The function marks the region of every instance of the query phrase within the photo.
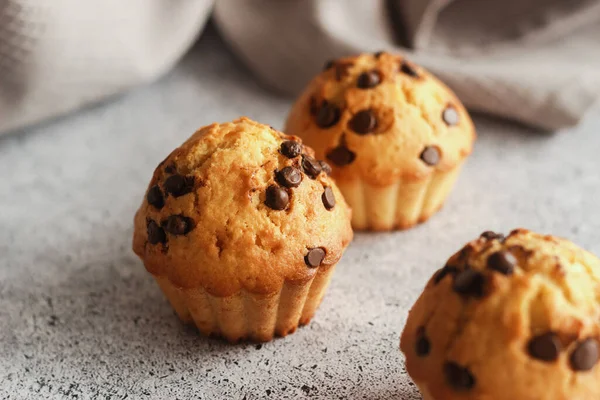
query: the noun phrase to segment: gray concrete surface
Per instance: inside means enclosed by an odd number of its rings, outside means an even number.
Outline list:
[[[231,345],[198,336],[194,330],[182,325],[130,249],[133,216],[153,170],[160,160],[199,126],[244,115],[281,127],[291,101],[270,94],[226,51],[214,34],[206,35],[184,62],[162,80],[96,107],[0,139],[0,399],[390,399],[421,399],[403,368],[403,358],[398,349],[399,335],[409,308],[432,273],[465,242],[487,229],[506,231],[519,226],[564,236],[600,254],[600,115],[593,115],[577,128],[553,134],[538,133],[513,124],[476,117],[479,138],[476,148],[444,209],[429,222],[409,231],[386,234],[358,234],[339,266],[327,296],[313,322],[289,337],[259,346],[252,344]]]

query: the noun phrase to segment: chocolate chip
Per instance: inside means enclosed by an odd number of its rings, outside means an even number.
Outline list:
[[[447,382],[450,386],[456,390],[467,390],[472,389],[475,385],[475,379],[471,372],[466,368],[461,366],[456,363],[452,362],[446,362],[444,365],[444,373]]]
[[[313,97],[311,95],[309,102],[309,111],[312,116],[315,116],[317,113],[319,108],[317,102],[317,100]]]
[[[191,192],[193,190],[194,182],[194,177],[192,176],[172,175],[165,180],[164,184],[164,188],[167,193],[172,195],[175,197],[179,197]]]
[[[173,235],[184,235],[190,232],[194,227],[194,223],[192,219],[181,215],[171,215],[166,219],[161,222],[161,224],[165,231]]]
[[[265,204],[272,209],[277,210],[282,210],[286,208],[289,203],[289,196],[286,190],[276,185],[270,185],[266,191],[266,195]]]
[[[430,342],[425,333],[425,328],[422,326],[417,329],[417,332],[415,346],[415,350],[416,354],[420,357],[424,357],[428,355],[430,351]]]
[[[331,104],[324,100],[316,115],[316,123],[319,127],[324,129],[329,128],[335,125],[339,121],[340,117],[340,111],[335,105]]]
[[[386,53],[383,51],[377,51],[379,52],[375,52],[374,55],[375,58],[379,58],[380,57],[384,54]]]
[[[276,173],[276,179],[278,183],[285,187],[290,188],[299,186],[301,182],[303,177],[301,171],[294,167],[288,166],[281,170]]]
[[[309,249],[309,250],[304,259],[306,264],[310,267],[316,267],[320,266],[325,256],[325,250],[322,248],[318,247],[316,248]]]
[[[485,276],[480,272],[476,271],[472,269],[467,269],[455,275],[453,285],[453,290],[459,294],[466,296],[483,297],[484,293],[484,289],[486,281]]]
[[[330,69],[335,63],[335,61],[333,60],[329,60],[325,62],[323,70],[325,71],[326,70]]]
[[[595,339],[589,338],[577,343],[577,345],[570,358],[570,362],[571,368],[575,371],[589,371],[595,366],[599,359],[600,355],[600,349],[598,341]]]
[[[170,165],[166,167],[165,168],[165,172],[171,174],[175,173],[176,172],[176,168],[175,165]]]
[[[352,163],[356,159],[356,154],[350,150],[344,145],[339,145],[332,150],[327,153],[326,157],[332,162],[336,165],[341,167]]]
[[[152,220],[147,220],[147,230],[148,242],[151,244],[166,243],[166,235],[164,231],[156,222]]]
[[[153,185],[148,191],[147,196],[147,200],[149,204],[160,210],[164,205],[164,198],[161,190],[159,186],[157,185]]]
[[[501,273],[505,275],[511,275],[514,271],[515,265],[517,264],[517,260],[513,254],[509,252],[505,251],[499,251],[490,255],[487,260],[487,267],[491,269]]]
[[[492,231],[485,231],[479,236],[487,240],[498,240],[503,241],[505,238],[503,234],[494,232]]]
[[[404,60],[401,64],[400,69],[401,72],[412,77],[417,77],[419,76],[418,73],[414,67],[405,61]]]
[[[322,170],[322,168],[318,161],[311,157],[307,155],[303,155],[301,164],[304,171],[310,178],[315,179],[319,175]]]
[[[529,341],[527,348],[530,355],[535,359],[546,362],[551,362],[557,359],[561,350],[561,343],[556,334],[552,332],[549,332],[544,334],[534,337]]]
[[[447,265],[437,271],[434,277],[434,283],[437,284],[446,276],[449,275],[455,276],[458,272],[459,271],[457,267]]]
[[[299,142],[290,140],[291,141],[284,141],[281,145],[280,150],[281,154],[288,158],[294,158],[298,156],[302,153],[302,146]]]
[[[363,89],[367,89],[375,87],[381,82],[381,76],[379,72],[375,70],[371,71],[365,72],[358,76],[357,83],[357,87]]]
[[[326,187],[322,195],[322,200],[324,205],[327,210],[329,210],[333,209],[336,203],[336,200],[333,191],[330,187]]]
[[[440,154],[439,149],[435,146],[426,146],[425,148],[420,155],[420,159],[426,164],[430,166],[434,166],[438,164],[440,160]]]
[[[376,128],[377,124],[377,118],[372,110],[367,109],[360,111],[351,118],[349,122],[349,128],[358,134],[362,135],[367,134],[371,132]]]
[[[319,164],[321,167],[322,171],[326,173],[327,175],[331,175],[332,171],[331,166],[326,162],[322,160],[318,160]]]
[[[443,121],[449,126],[453,126],[458,124],[459,122],[459,116],[457,110],[452,106],[447,106],[442,115]]]

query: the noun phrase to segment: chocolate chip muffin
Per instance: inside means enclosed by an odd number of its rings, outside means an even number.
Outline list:
[[[446,265],[434,274],[409,314],[407,323],[402,335],[400,346],[406,357],[407,370],[427,400],[479,400],[483,399],[506,400],[583,400],[600,398],[600,259],[566,240],[518,229],[505,236],[487,231],[450,258]]]
[[[407,228],[427,219],[442,206],[458,175],[465,158],[470,154],[475,137],[475,130],[468,113],[452,91],[425,70],[396,55],[385,53],[375,53],[346,58],[327,63],[324,71],[313,80],[295,103],[288,117],[285,132],[303,137],[306,144],[314,148],[318,157],[325,159],[332,165],[332,175],[353,211],[352,225],[356,229],[386,230]]]
[[[180,147],[173,151],[155,170],[141,206],[136,214],[133,249],[153,276],[181,319],[195,324],[203,334],[221,336],[232,342],[240,340],[269,341],[275,335],[284,336],[295,331],[298,325],[308,323],[318,307],[336,265],[352,237],[349,209],[333,181],[328,177],[328,164],[314,159],[314,152],[295,137],[285,135],[269,127],[242,117],[232,123],[214,124],[200,129]]]

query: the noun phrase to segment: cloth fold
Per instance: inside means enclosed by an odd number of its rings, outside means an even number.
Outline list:
[[[118,0],[53,0],[49,2],[36,0],[5,0],[0,2],[0,133],[38,122],[50,117],[61,115],[154,79],[170,69],[192,45],[210,15],[213,1],[130,0],[126,2]]]
[[[508,118],[544,129],[552,130],[576,124],[600,96],[600,2],[579,0],[508,0],[501,2],[493,0],[397,0],[393,1],[331,0],[286,1],[264,0],[241,2],[234,0],[220,0],[215,7],[215,17],[225,38],[261,79],[278,89],[294,95],[319,70],[326,59],[360,52],[382,50],[401,53],[430,70],[452,88],[469,109]],[[395,30],[402,29],[409,46],[404,48],[397,46]]]
[[[101,1],[55,0],[51,2],[32,0],[6,0],[0,4],[0,134],[44,119],[71,111],[155,78],[170,69],[190,47],[212,13],[218,28],[228,44],[260,79],[279,91],[295,96],[327,60],[351,54],[382,50],[400,53],[433,72],[450,86],[470,109],[508,118],[545,129],[557,129],[576,124],[600,95],[600,0],[406,0],[239,0],[176,0],[105,0]]]

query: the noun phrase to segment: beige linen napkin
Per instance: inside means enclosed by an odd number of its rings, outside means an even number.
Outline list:
[[[595,0],[310,0],[219,0],[215,5],[215,21],[226,40],[263,82],[289,94],[297,94],[327,59],[364,51],[385,50],[402,53],[429,69],[450,85],[471,109],[514,119],[546,129],[555,129],[577,123],[600,94],[600,2]],[[202,29],[212,10],[213,0],[5,0],[0,3],[0,133],[71,111],[155,78],[172,67],[191,45]]]
[[[193,43],[210,15],[213,0],[1,0],[0,5],[0,133],[71,111],[155,78],[171,68]]]
[[[600,2],[595,0],[413,0],[378,1],[370,0],[307,0],[301,1],[257,0],[250,1],[220,0],[215,5],[215,16],[222,34],[256,74],[273,87],[294,95],[319,70],[326,59],[366,51],[384,50],[401,53],[432,71],[450,86],[470,109],[509,118],[547,129],[556,129],[577,123],[600,95]],[[404,43],[408,48],[397,45],[398,28],[403,29]]]

